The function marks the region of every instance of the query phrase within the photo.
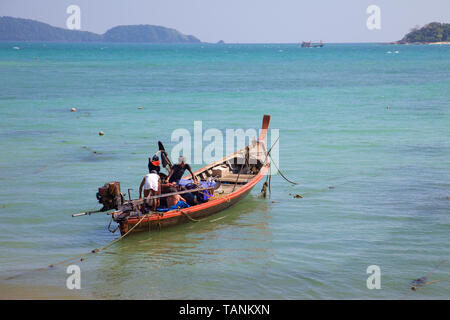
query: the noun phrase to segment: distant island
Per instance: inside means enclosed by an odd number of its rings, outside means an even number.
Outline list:
[[[10,17],[0,17],[0,41],[37,41],[60,42],[127,42],[150,43],[202,43],[199,39],[191,35],[185,35],[174,29],[152,25],[138,25],[118,26],[110,29],[102,35],[86,31],[72,30],[56,27],[34,20]]]
[[[421,28],[417,27],[414,28],[400,40],[392,43],[397,44],[450,44],[450,24],[446,23],[433,22],[428,24]]]

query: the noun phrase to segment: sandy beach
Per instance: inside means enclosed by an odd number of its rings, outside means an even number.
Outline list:
[[[89,299],[89,296],[83,295],[80,291],[61,288],[60,287],[46,286],[38,285],[40,286],[20,285],[13,283],[6,283],[2,282],[4,283],[0,283],[0,300],[68,300]]]

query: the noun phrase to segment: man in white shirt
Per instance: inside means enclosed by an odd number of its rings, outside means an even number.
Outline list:
[[[146,197],[151,196],[159,195],[161,190],[161,185],[159,176],[155,170],[152,170],[149,174],[145,175],[140,185],[139,192],[139,198],[142,199],[142,189],[144,189],[144,198],[148,198]],[[159,199],[153,199],[153,210],[156,211],[156,209],[159,205]]]

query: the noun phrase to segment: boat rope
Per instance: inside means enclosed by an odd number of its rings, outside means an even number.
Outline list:
[[[268,188],[270,193],[271,191],[271,190],[269,186],[271,180],[269,180],[269,178],[271,175],[271,164],[269,164],[269,172],[266,176],[266,179],[261,189],[259,196],[261,198],[267,198],[267,190]],[[264,162],[263,165],[264,166],[269,158],[270,152],[271,150],[278,141],[279,138],[277,138],[277,139],[272,145],[270,149],[266,153],[266,157]]]
[[[424,276],[415,280],[413,280],[413,284],[415,284],[411,287],[411,291],[410,291],[401,298],[401,300],[405,299],[411,294],[416,291],[417,291],[421,288],[425,287],[425,286],[433,284],[450,279],[450,277],[436,280],[427,282],[425,282],[431,274],[439,268],[442,264],[446,263],[449,259],[448,257],[440,262],[430,271]]]
[[[195,222],[199,222],[203,220],[203,219],[200,220],[192,218],[189,214],[180,209],[179,210],[180,212],[187,217],[190,221]]]
[[[294,185],[297,185],[298,183],[292,181],[287,178],[282,172],[274,160],[271,155],[271,151],[272,149],[278,141],[279,137],[277,139],[266,153],[266,158],[263,164],[264,165],[266,164],[268,159],[270,158],[271,160],[269,167],[269,172],[266,178],[266,180],[260,192],[260,197],[266,198],[267,196],[267,189],[269,189],[269,198],[271,194],[271,168],[272,162],[280,174],[282,178],[286,180],[288,182]]]
[[[283,178],[288,182],[294,185],[295,185],[299,184],[290,180],[283,174],[270,154],[269,152],[270,160],[271,158],[271,163],[273,163],[278,171],[282,177]]]
[[[104,250],[109,247],[118,242],[124,238],[141,223],[144,219],[145,218],[149,216],[150,215],[144,215],[138,222],[123,235],[102,248],[92,250],[91,253],[96,253]]]
[[[270,150],[266,151],[265,159],[263,163],[263,167],[267,162],[267,161],[269,158],[270,153],[273,147],[278,143],[279,139],[279,137],[278,137],[269,149]],[[264,147],[265,150],[265,145],[263,145]]]
[[[264,165],[266,164],[268,159],[270,158],[271,159],[271,163],[273,163],[280,174],[286,181],[294,185],[297,185],[298,183],[292,181],[287,178],[281,171],[274,160],[271,155],[271,151],[274,146],[278,143],[279,139],[279,136],[270,148],[266,153],[266,158],[263,164]]]
[[[105,246],[99,249],[98,248],[94,249],[87,253],[75,256],[76,257],[69,258],[53,264],[50,264],[47,268],[43,267],[32,270],[18,274],[9,277],[4,279],[5,280],[10,280],[26,274],[33,273],[31,272],[43,271],[47,270],[52,269],[59,265],[66,264],[77,259],[80,259],[80,261],[84,261],[86,259],[85,256],[92,254],[97,253],[104,250],[123,239],[124,238],[144,220],[148,215],[144,215],[133,227],[128,230],[125,234],[111,242]]]
[[[442,281],[449,280],[450,278],[450,277],[445,278],[441,279],[428,282],[425,283],[421,285],[412,286],[411,289],[411,290],[415,291],[420,290],[418,289],[425,287],[423,286],[434,284]]]

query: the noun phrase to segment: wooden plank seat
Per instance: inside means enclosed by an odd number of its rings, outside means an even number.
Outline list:
[[[239,178],[238,177],[238,174],[228,174],[223,177],[219,178],[216,179],[221,182],[234,183],[237,181],[237,183],[246,183],[253,178],[254,178],[254,175],[248,174],[241,174],[240,173]],[[238,178],[238,180],[236,180],[237,178]]]

